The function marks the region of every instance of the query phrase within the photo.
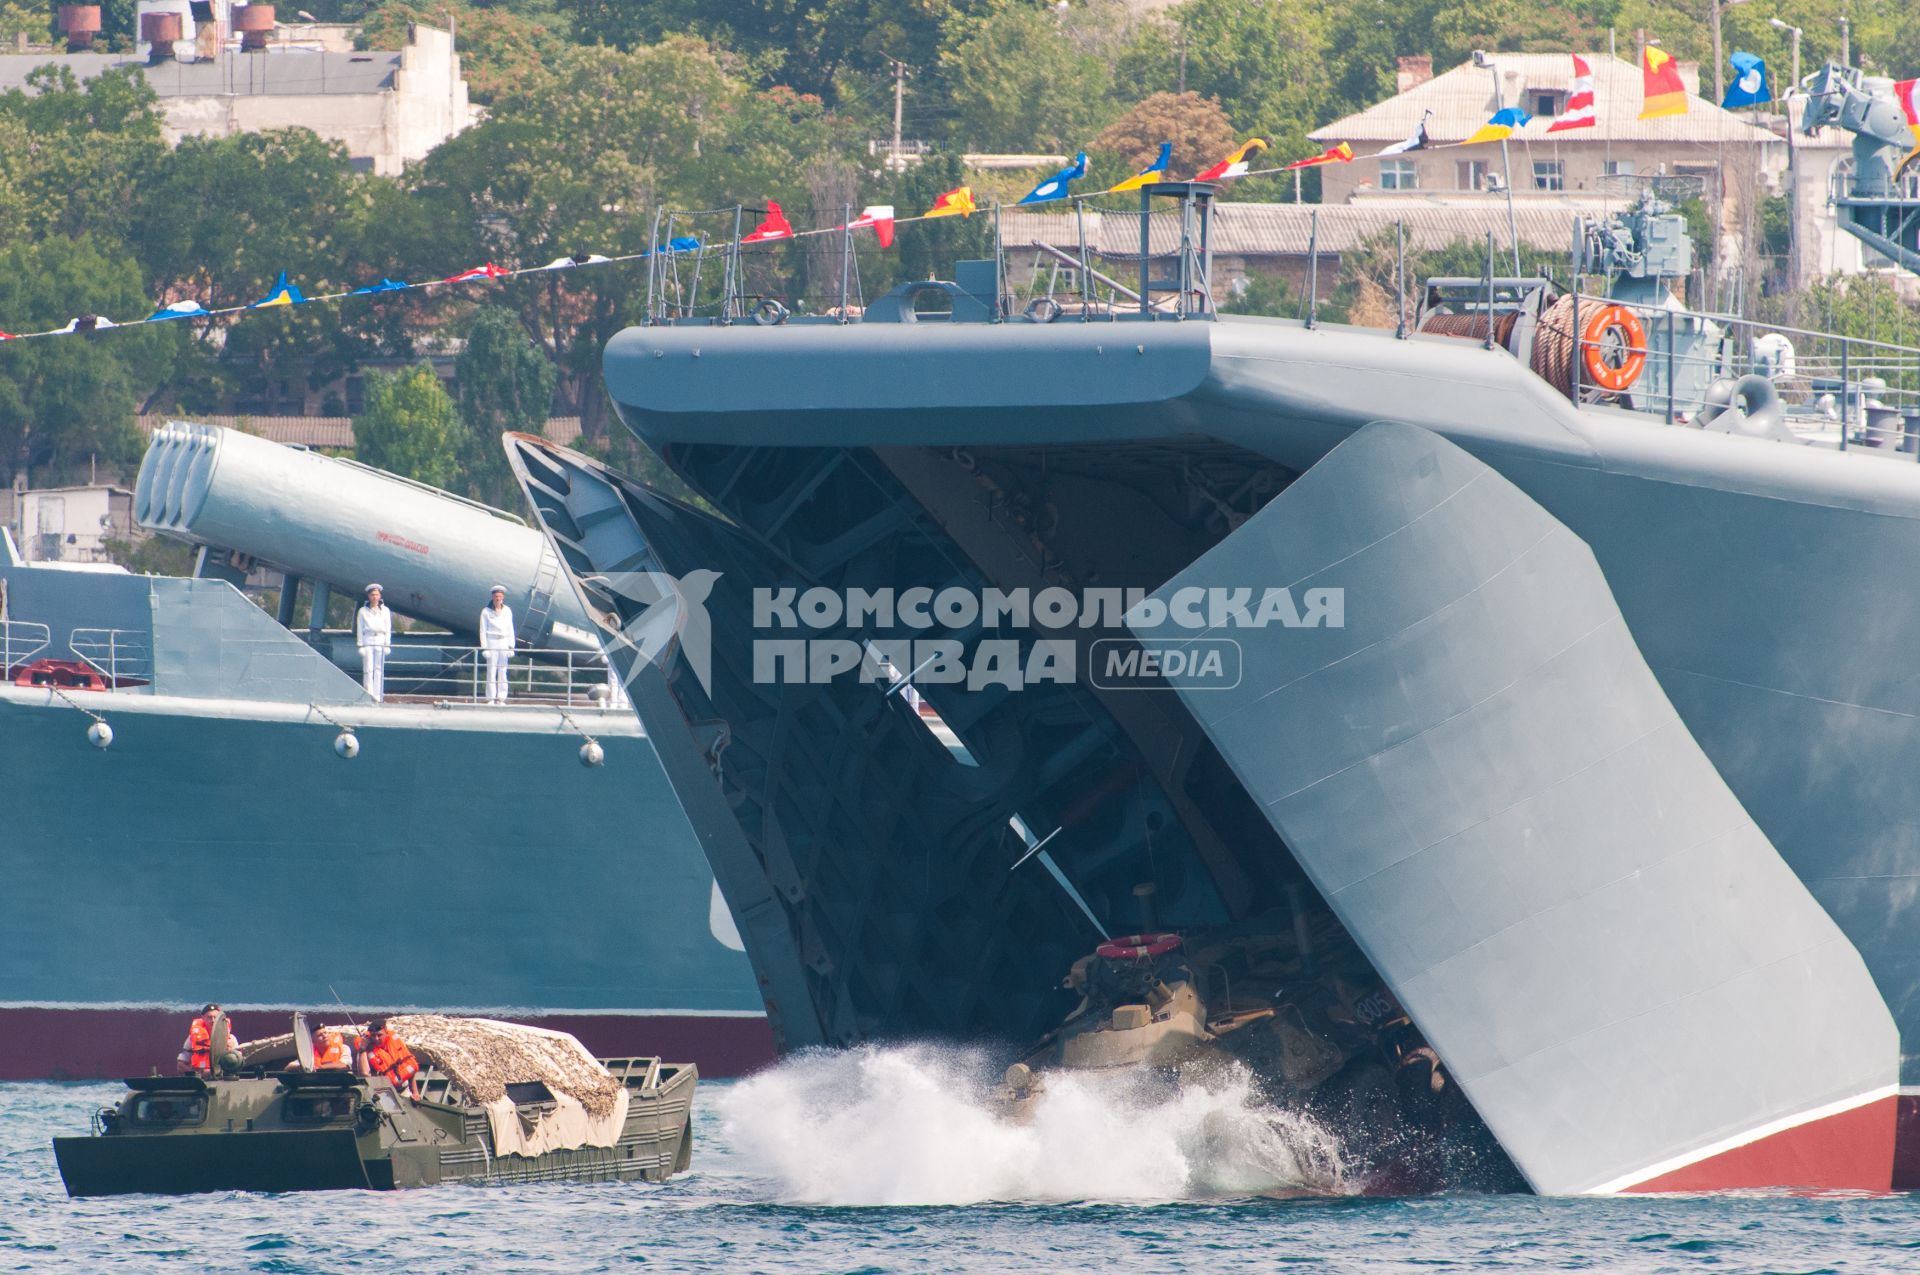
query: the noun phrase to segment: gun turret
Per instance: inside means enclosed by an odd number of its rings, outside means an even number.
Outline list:
[[[1896,194],[1895,183],[1902,161],[1916,151],[1916,139],[1895,96],[1893,80],[1882,77],[1870,77],[1860,70],[1830,62],[1802,82],[1809,101],[1801,126],[1804,134],[1811,136],[1820,128],[1834,125],[1854,134],[1854,195],[1885,199]]]
[[[1901,102],[1894,81],[1830,62],[1801,83],[1809,101],[1800,127],[1808,136],[1827,125],[1853,132],[1853,172],[1848,184],[1833,197],[1842,228],[1880,253],[1920,274],[1920,203],[1920,199],[1900,191],[1900,173],[1920,155],[1920,125],[1912,124],[1910,106]]]

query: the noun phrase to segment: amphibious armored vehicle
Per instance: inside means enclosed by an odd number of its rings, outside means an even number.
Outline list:
[[[593,1059],[571,1036],[508,1024],[417,1016],[391,1020],[411,1041],[423,1065],[416,1098],[385,1081],[344,1070],[312,1070],[310,1045],[301,1059],[301,1031],[248,1046],[232,1075],[129,1078],[124,1098],[95,1114],[92,1135],[54,1138],[54,1152],[69,1195],[404,1188],[460,1182],[661,1181],[690,1167],[696,1067],[648,1058]]]

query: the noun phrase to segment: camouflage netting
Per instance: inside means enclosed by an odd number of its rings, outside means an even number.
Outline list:
[[[543,1082],[550,1090],[573,1097],[596,1119],[611,1115],[621,1084],[573,1036],[563,1033],[493,1020],[430,1014],[390,1015],[388,1023],[424,1065],[437,1069],[480,1105],[505,1097],[508,1083]],[[292,1049],[291,1033],[247,1042],[244,1051],[247,1057]]]

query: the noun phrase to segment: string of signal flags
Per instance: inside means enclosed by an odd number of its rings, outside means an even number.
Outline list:
[[[307,297],[283,269],[265,296],[248,304],[211,308],[192,298],[163,304],[145,318],[120,323],[98,314],[79,315],[57,329],[18,333],[0,330],[0,343],[139,328],[155,323],[220,320],[256,311],[384,296],[691,254],[733,251],[746,246],[872,229],[881,248],[891,248],[897,226],[957,216],[968,217],[980,210],[971,187],[963,185],[941,194],[925,213],[898,218],[892,205],[872,205],[841,225],[796,231],[777,202],[769,201],[757,226],[734,242],[708,243],[695,236],[676,237],[645,250],[614,255],[585,252],[561,257],[542,265],[504,269],[491,261],[444,278],[411,282],[382,277],[377,284]],[[1102,191],[1072,193],[1071,184],[1085,178],[1088,158],[1082,150],[1068,166],[1037,184],[1015,207],[1084,200],[1136,190],[1168,179],[1172,145],[1163,141],[1155,158],[1137,173]],[[1270,168],[1253,169],[1254,157],[1270,150],[1268,140],[1254,136],[1189,180],[1212,183],[1355,161],[1352,146],[1343,141],[1315,155]],[[1643,101],[1640,120],[1687,114],[1691,100],[1673,56],[1650,44],[1642,56]],[[1458,143],[1434,143],[1427,134],[1428,110],[1409,137],[1375,152],[1374,158],[1502,141],[1534,122],[1534,117],[1518,106],[1497,110],[1480,129]],[[1549,134],[1594,127],[1599,123],[1593,73],[1587,61],[1571,54],[1573,75],[1566,107],[1544,130]],[[1736,74],[1721,105],[1727,110],[1775,101],[1762,57],[1737,50],[1728,59]],[[1920,79],[1896,82],[1895,90],[1920,149]]]
[[[559,257],[541,266],[503,267],[491,261],[443,278],[409,282],[382,276],[379,282],[347,290],[308,295],[283,270],[263,297],[247,303],[213,308],[194,298],[162,304],[143,319],[120,321],[98,314],[81,314],[58,328],[27,332],[0,331],[0,343],[136,329],[159,323],[223,320],[259,311],[380,297],[662,258],[718,253],[756,245],[872,229],[881,248],[892,248],[898,226],[982,212],[971,186],[964,184],[940,195],[924,213],[900,218],[892,205],[871,205],[843,224],[796,231],[779,203],[769,199],[757,226],[734,241],[710,242],[695,236],[680,236],[640,251],[615,254],[585,252]],[[1068,184],[1085,176],[1087,156],[1082,151],[1071,165],[1037,185],[1018,205],[1041,204],[1069,198]],[[1248,175],[1250,157],[1269,148],[1266,140],[1254,137],[1192,180],[1218,182]],[[1163,142],[1156,160],[1136,175],[1094,195],[1130,191],[1166,178],[1172,144]]]

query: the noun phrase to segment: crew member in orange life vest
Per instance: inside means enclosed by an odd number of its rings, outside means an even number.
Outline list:
[[[341,1028],[322,1026],[314,1032],[315,1070],[351,1070],[353,1062],[352,1048],[346,1044]]]
[[[178,1056],[179,1063],[190,1073],[209,1076],[213,1070],[212,1047],[212,1029],[215,1018],[222,1013],[218,1004],[208,1003],[190,1024],[189,1031]]]
[[[416,1096],[413,1081],[418,1071],[418,1066],[409,1048],[388,1026],[385,1017],[377,1017],[369,1021],[368,1031],[357,1038],[353,1046],[361,1057],[369,1074],[386,1077],[395,1088]]]

